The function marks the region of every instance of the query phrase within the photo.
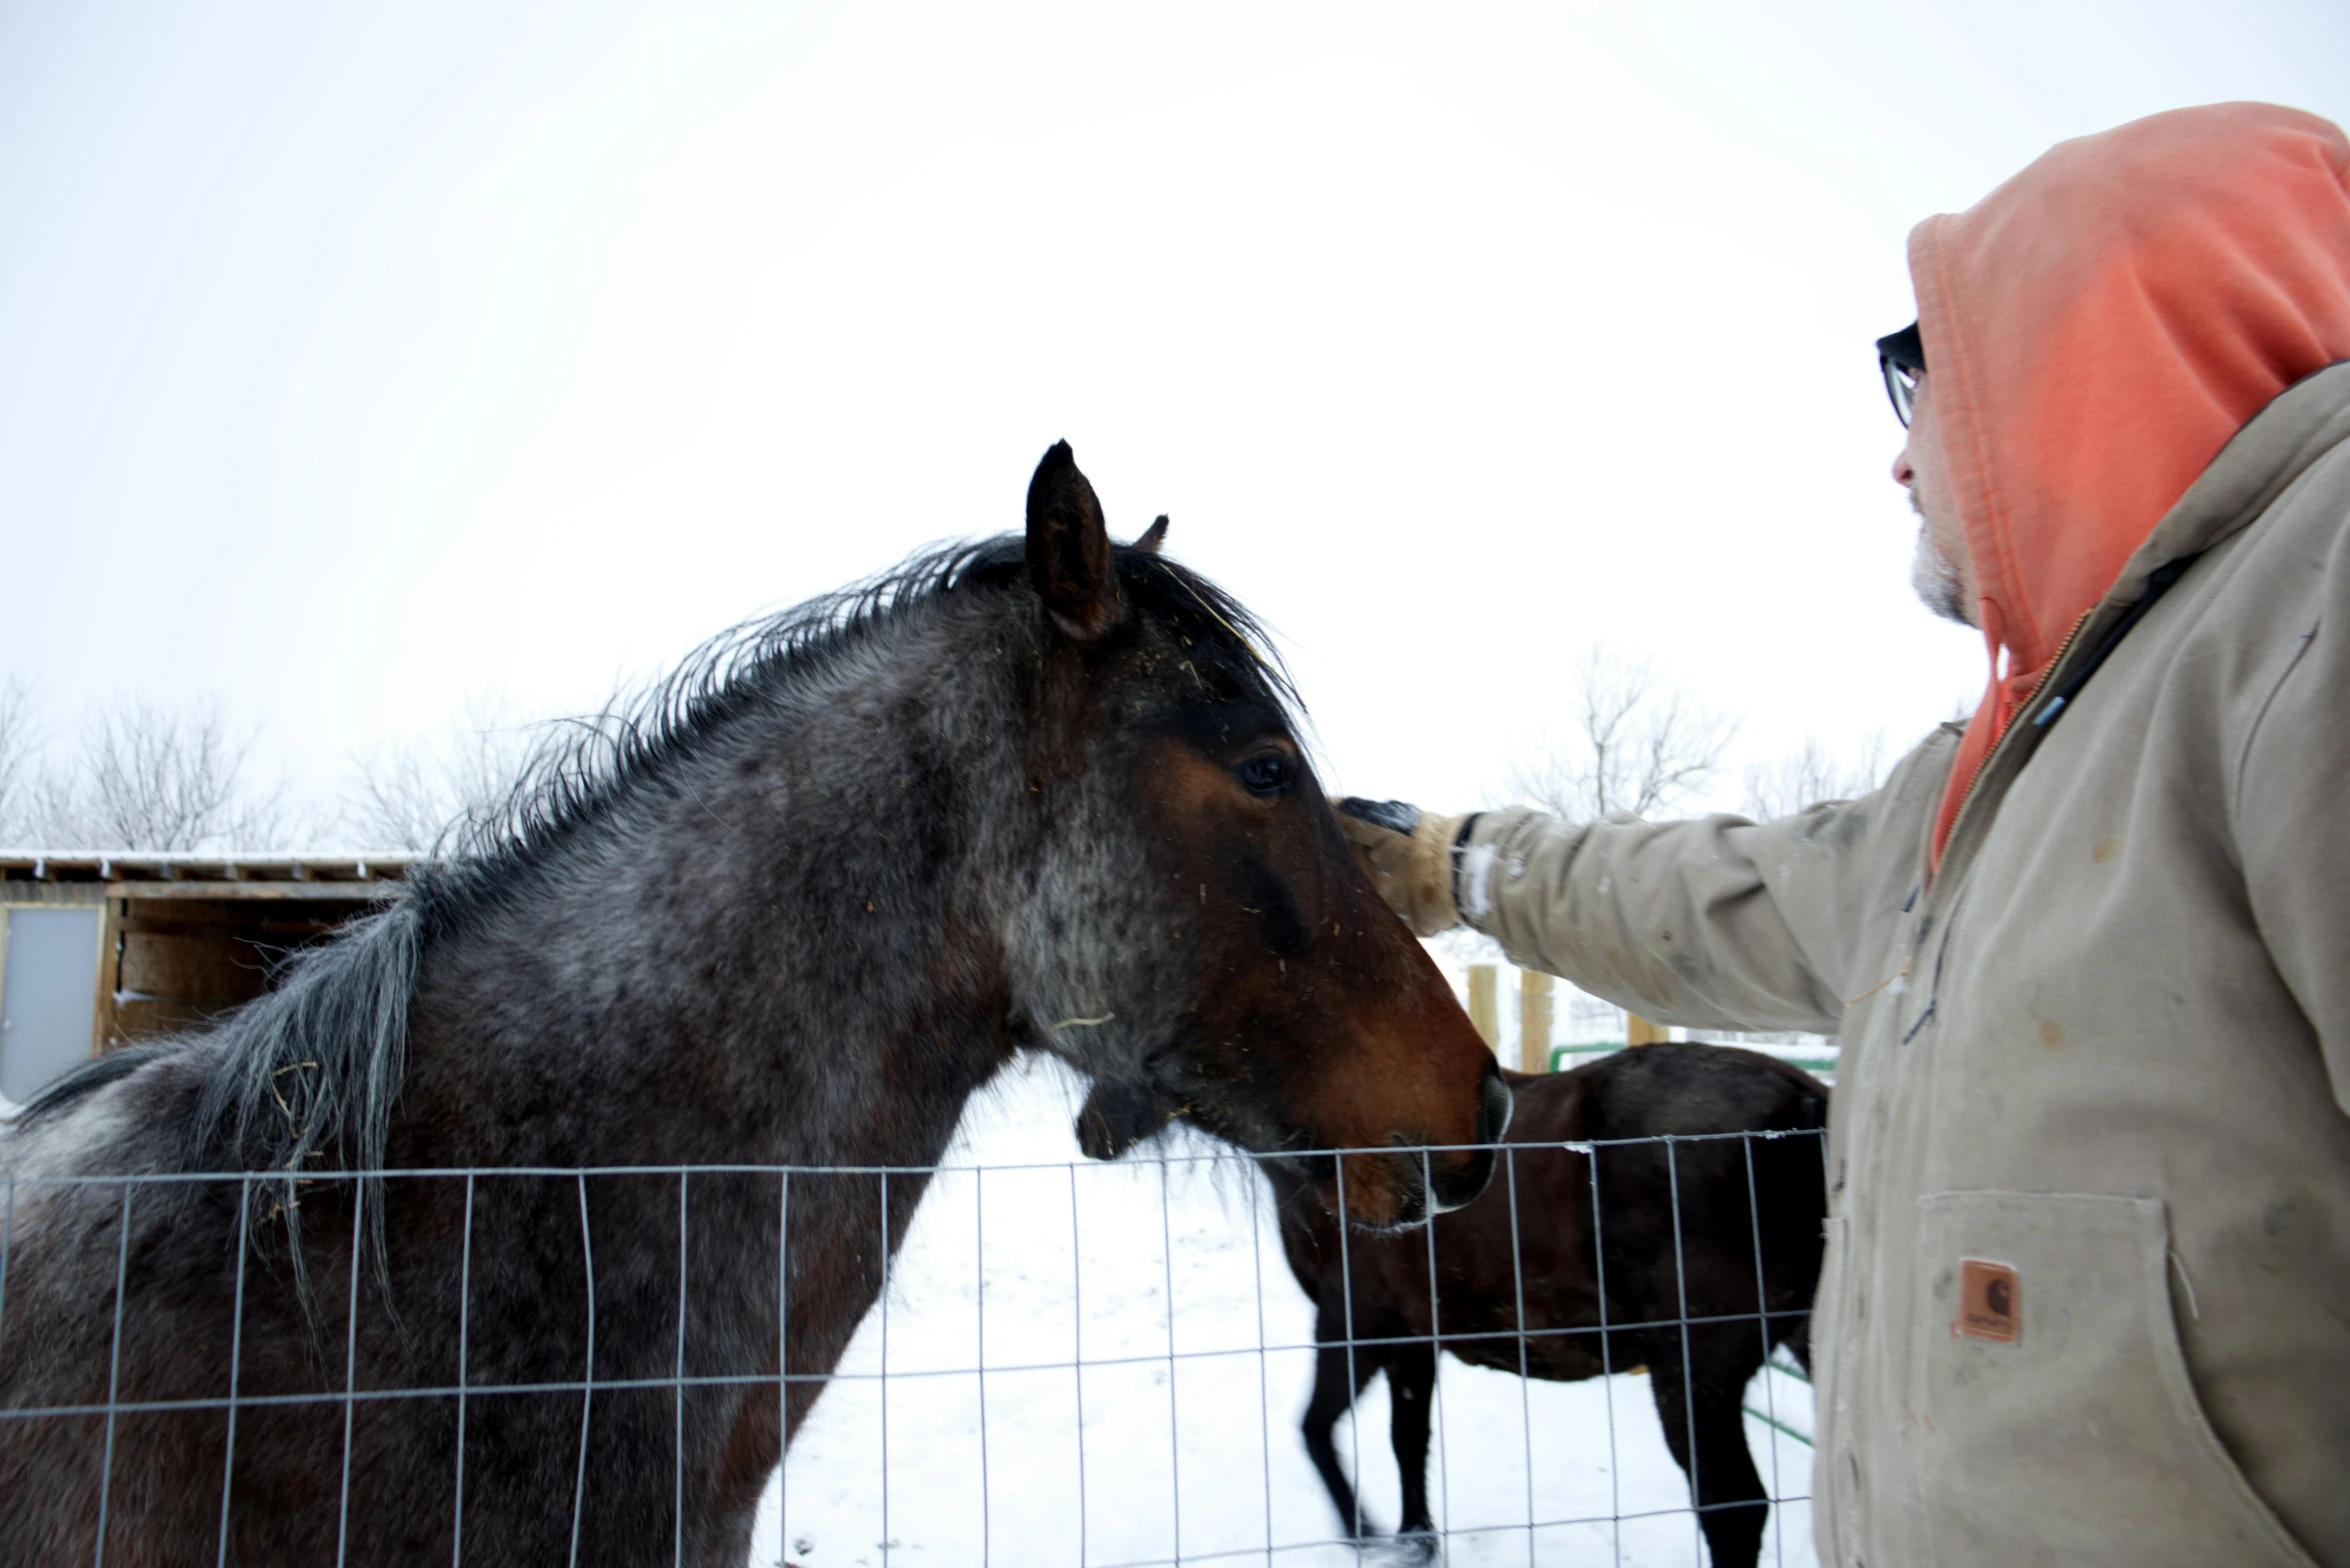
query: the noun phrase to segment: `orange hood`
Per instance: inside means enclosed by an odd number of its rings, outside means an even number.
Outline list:
[[[1935,826],[1932,851],[1937,864],[1964,797],[1990,751],[2082,619],[2096,606],[2166,513],[2239,428],[2293,382],[2350,355],[2350,145],[2336,125],[2299,111],[2245,102],[2169,112],[2057,146],[1965,213],[1927,218],[1908,246],[1940,447],[1979,582],[1979,618],[1993,662],[1989,689],[1964,737]]]

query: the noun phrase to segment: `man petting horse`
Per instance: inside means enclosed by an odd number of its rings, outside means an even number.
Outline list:
[[[2057,147],[1966,213],[1927,219],[1909,240],[1919,321],[1878,346],[1908,442],[1893,468],[1921,517],[1915,585],[1932,608],[1983,630],[1993,681],[1972,721],[1929,736],[1873,795],[1775,820],[1564,823],[1520,807],[1452,818],[1353,800],[1345,820],[1390,903],[1423,935],[1467,920],[1512,956],[1653,1018],[1696,1027],[1831,1031],[1843,1040],[1828,1151],[1832,1218],[1813,1338],[1820,1365],[1815,1498],[1823,1563],[2350,1565],[2350,598],[2350,146],[2337,126],[2295,111],[2239,103],[2164,114]]]

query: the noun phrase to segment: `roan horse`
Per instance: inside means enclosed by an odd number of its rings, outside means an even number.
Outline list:
[[[1828,1091],[1800,1069],[1751,1051],[1694,1044],[1660,1044],[1608,1055],[1564,1074],[1507,1076],[1516,1098],[1500,1174],[1483,1197],[1411,1234],[1373,1234],[1335,1222],[1295,1171],[1264,1162],[1290,1268],[1316,1307],[1316,1383],[1302,1422],[1304,1441],[1345,1526],[1358,1540],[1374,1536],[1337,1456],[1333,1429],[1377,1372],[1389,1377],[1391,1438],[1403,1486],[1402,1554],[1424,1561],[1436,1546],[1426,1480],[1438,1347],[1471,1364],[1545,1380],[1574,1381],[1646,1366],[1670,1451],[1688,1476],[1714,1568],[1753,1568],[1767,1521],[1767,1495],[1747,1449],[1741,1412],[1744,1390],[1774,1345],[1786,1345],[1808,1367],[1808,1321],[1822,1249],[1825,1194],[1821,1141]],[[1160,1127],[1167,1107],[1099,1086],[1089,1098],[1077,1128],[1089,1155],[1111,1158]],[[1597,1211],[1592,1193],[1594,1152],[1599,1162]]]
[[[1342,1146],[1375,1150],[1314,1174],[1358,1225],[1397,1227],[1476,1196],[1492,1158],[1375,1152],[1497,1137],[1509,1095],[1444,982],[1364,880],[1293,738],[1286,683],[1260,659],[1241,607],[1143,542],[1113,548],[1091,488],[1058,444],[1031,482],[1026,535],[920,557],[883,579],[722,638],[628,712],[549,749],[498,825],[416,879],[403,902],[298,961],[271,992],[212,1031],[99,1058],[0,1131],[8,1231],[0,1289],[0,1563],[744,1563],[758,1497],[868,1306],[968,1096],[1023,1046],[1054,1052],[1101,1082],[1179,1102],[1192,1124],[1253,1151]]]

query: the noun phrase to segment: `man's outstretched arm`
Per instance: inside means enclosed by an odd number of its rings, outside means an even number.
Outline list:
[[[1700,1028],[1839,1030],[1845,1002],[1885,977],[1857,975],[1866,930],[1897,915],[1915,883],[1923,835],[1949,765],[1954,737],[1938,731],[1876,793],[1758,826],[1731,815],[1664,823],[1614,820],[1572,825],[1523,807],[1452,818],[1436,817],[1393,802],[1341,801],[1341,822],[1362,851],[1384,896],[1424,936],[1461,921],[1496,938],[1514,963],[1553,974],[1650,1018]]]

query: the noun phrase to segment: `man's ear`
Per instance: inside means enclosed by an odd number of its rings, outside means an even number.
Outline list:
[[[1105,1161],[1117,1159],[1130,1148],[1161,1131],[1180,1111],[1179,1106],[1150,1090],[1097,1080],[1077,1116],[1075,1130],[1080,1149],[1088,1158]]]
[[[1055,443],[1045,454],[1033,476],[1027,497],[1026,556],[1030,576],[1054,620],[1069,636],[1084,642],[1098,638],[1118,622],[1124,607],[1112,565],[1110,544],[1101,507],[1089,482],[1077,468],[1066,441]]]
[[[1132,546],[1135,550],[1155,555],[1161,552],[1168,530],[1169,517],[1162,513],[1153,522],[1143,535],[1138,538]]]

